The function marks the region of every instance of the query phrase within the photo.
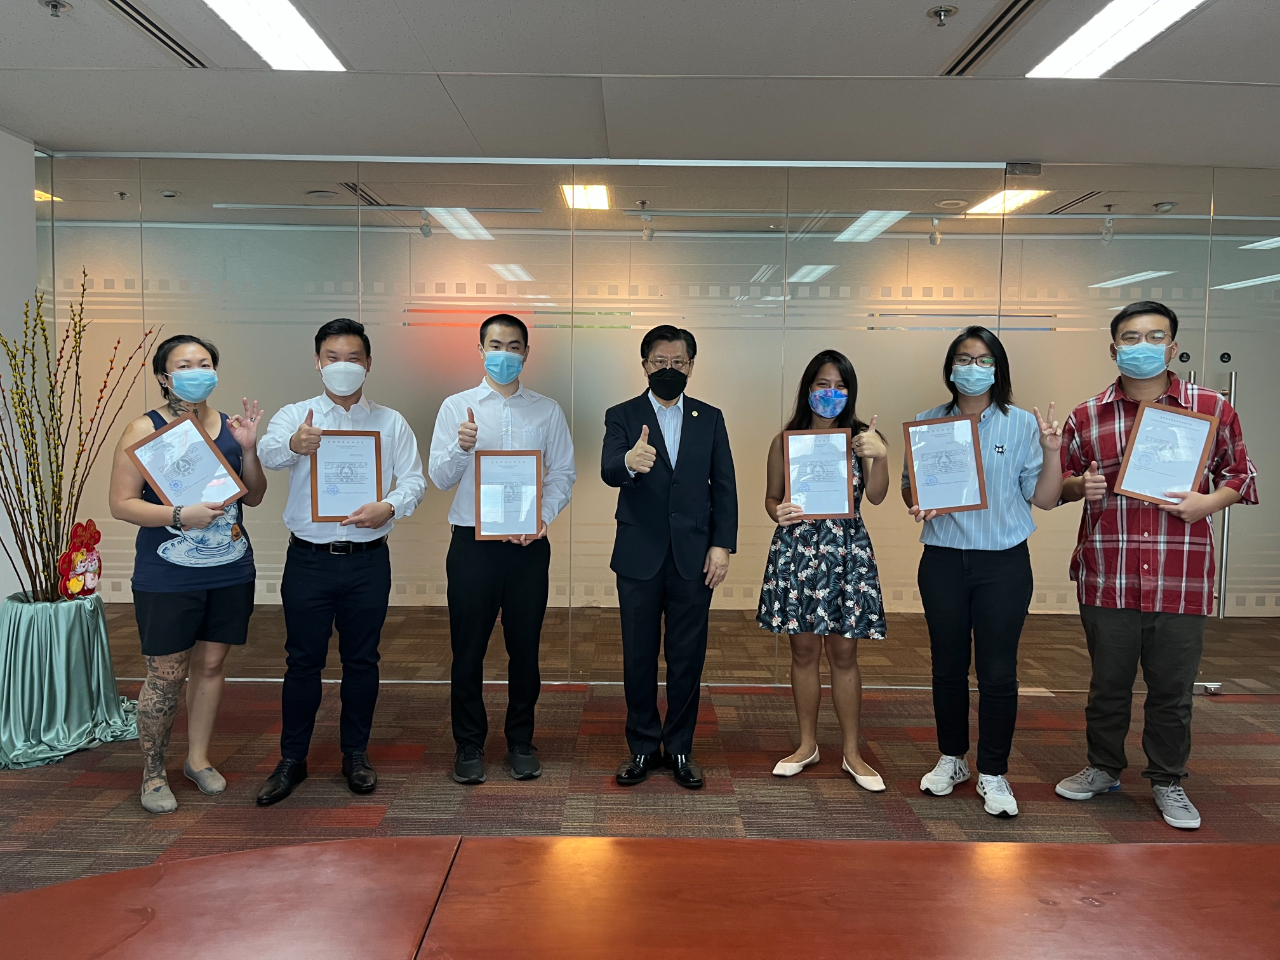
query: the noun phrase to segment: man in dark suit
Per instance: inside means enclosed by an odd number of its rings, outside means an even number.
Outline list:
[[[697,343],[691,332],[665,324],[648,331],[641,343],[642,366],[651,388],[643,394],[606,411],[601,479],[618,490],[617,529],[611,567],[617,576],[624,654],[624,686],[628,712],[626,732],[630,754],[615,775],[619,785],[639,784],[659,765],[672,768],[677,784],[694,790],[703,786],[702,772],[691,756],[707,642],[709,608],[713,591],[726,577],[730,554],[736,551],[737,503],[735,473],[722,411],[683,394],[696,357]],[[657,658],[663,646],[667,665],[667,714],[664,722],[657,706]]]

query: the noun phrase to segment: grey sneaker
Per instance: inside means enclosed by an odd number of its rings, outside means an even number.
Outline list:
[[[1152,783],[1153,798],[1156,805],[1160,810],[1166,823],[1178,829],[1198,829],[1201,825],[1201,819],[1198,811],[1178,783],[1168,784]]]
[[[1116,791],[1120,788],[1120,781],[1098,768],[1089,766],[1078,773],[1062,780],[1055,786],[1055,791],[1058,795],[1071,800],[1087,800],[1100,793]]]
[[[515,745],[509,749],[506,757],[512,778],[518,780],[529,780],[541,777],[542,769],[536,753],[536,749],[529,742]]]
[[[147,791],[143,791],[140,798],[142,807],[152,814],[166,814],[174,812],[177,808],[177,801],[167,782]]]
[[[467,744],[458,747],[452,779],[457,783],[471,785],[485,783],[486,777],[482,751],[474,745]]]

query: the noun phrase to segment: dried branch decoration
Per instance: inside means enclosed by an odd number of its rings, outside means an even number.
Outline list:
[[[85,333],[91,323],[83,316],[87,273],[83,271],[79,302],[73,305],[55,354],[49,328],[56,324],[43,316],[44,295],[36,295],[34,316],[29,301],[25,305],[22,338],[14,343],[0,333],[0,344],[8,363],[8,374],[0,373],[0,502],[11,525],[13,544],[0,540],[6,556],[32,601],[54,602],[60,598],[58,560],[69,539],[87,480],[129,395],[145,367],[145,359],[159,331],[149,327],[127,357],[121,357],[122,340],[117,338],[101,382],[87,382],[82,366]]]

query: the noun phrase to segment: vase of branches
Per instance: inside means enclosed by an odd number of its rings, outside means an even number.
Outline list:
[[[22,587],[0,605],[0,768],[31,766],[55,761],[70,752],[105,741],[136,738],[136,723],[116,689],[101,597],[63,598],[59,558],[68,547],[85,489],[113,427],[142,371],[157,331],[148,328],[131,348],[116,340],[101,376],[86,369],[84,297],[87,275],[83,273],[79,302],[72,305],[60,336],[55,321],[44,316],[44,298],[39,294],[24,310],[21,337],[0,337],[7,368],[0,367],[0,504],[11,528],[0,544]]]

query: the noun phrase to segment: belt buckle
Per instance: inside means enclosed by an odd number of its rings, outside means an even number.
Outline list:
[[[336,555],[347,555],[353,553],[354,543],[351,541],[334,541],[329,543],[328,548],[328,553]]]

